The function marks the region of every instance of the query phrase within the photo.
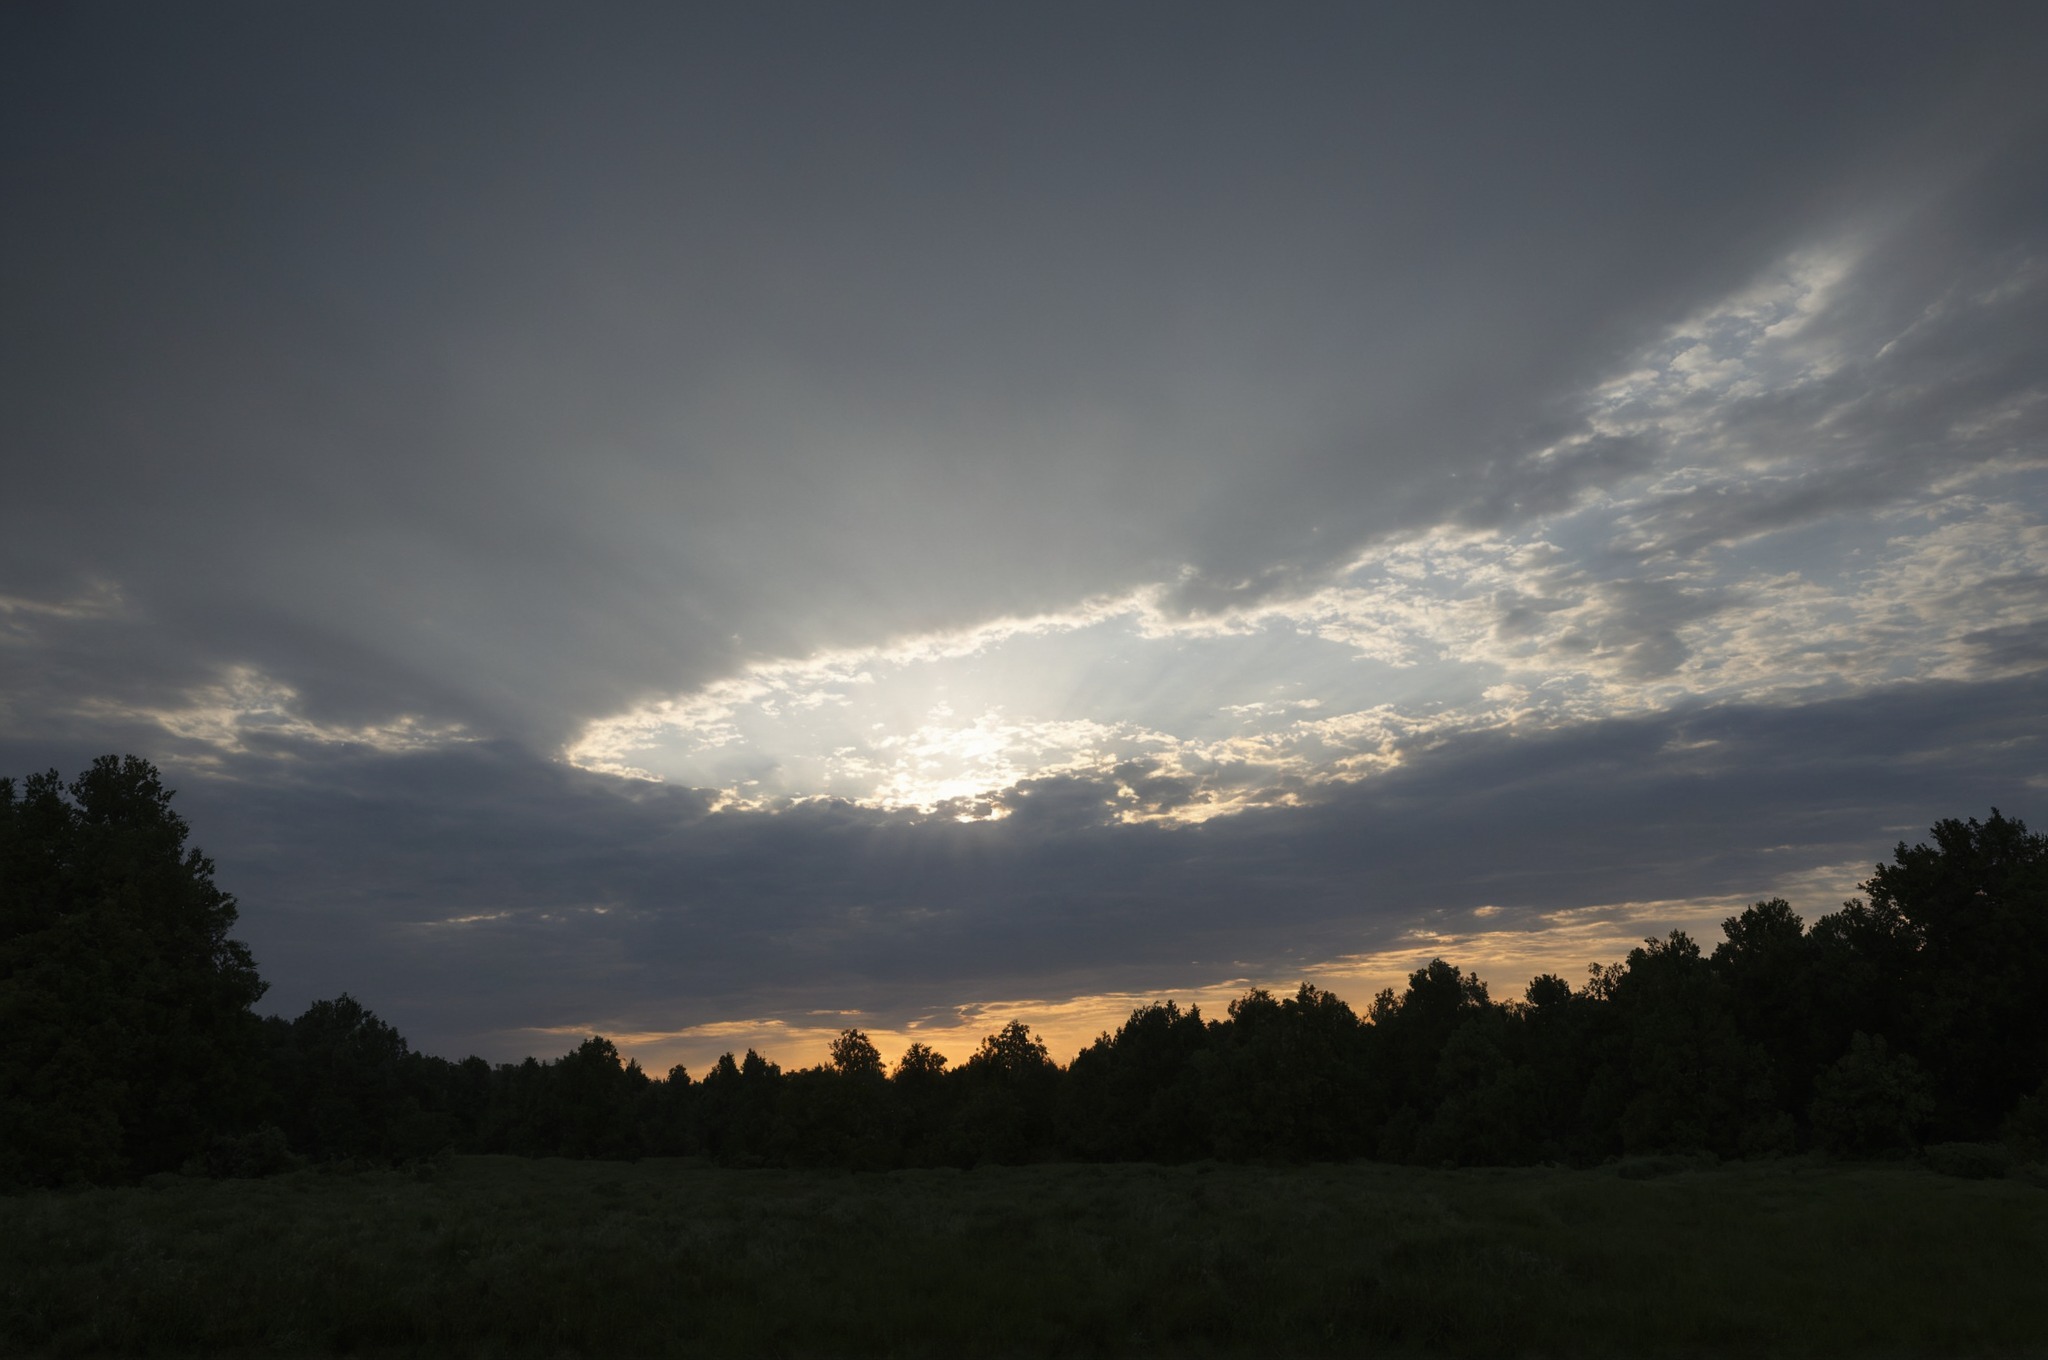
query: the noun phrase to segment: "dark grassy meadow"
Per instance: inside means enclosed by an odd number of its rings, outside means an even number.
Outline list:
[[[1851,1165],[1804,1159],[1717,1166],[1667,1159],[1593,1169],[1426,1170],[1361,1163],[1308,1166],[1069,1164],[877,1173],[724,1169],[682,1160],[608,1163],[463,1156],[418,1171],[302,1172],[257,1181],[158,1177],[139,1187],[30,1193],[0,1198],[0,1348],[25,1354],[790,1355],[1717,1354],[2048,1355],[2048,1192],[2036,1178],[1957,1179],[1909,1162]]]

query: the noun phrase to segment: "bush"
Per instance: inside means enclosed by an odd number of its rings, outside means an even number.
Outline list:
[[[2008,1146],[2022,1161],[2048,1161],[2048,1081],[2044,1081],[2034,1093],[2018,1102],[2001,1126],[2001,1135]]]
[[[1939,1174],[1967,1179],[1996,1179],[2004,1177],[2010,1170],[2012,1159],[2007,1150],[1998,1144],[1951,1142],[1930,1145],[1924,1149],[1923,1156],[1928,1166]]]
[[[277,1174],[304,1166],[306,1160],[291,1154],[285,1134],[274,1125],[265,1124],[247,1135],[216,1137],[205,1150],[185,1163],[182,1174],[219,1179],[251,1179]]]
[[[1909,1055],[1892,1056],[1883,1037],[1854,1034],[1849,1050],[1820,1076],[1811,1110],[1815,1140],[1824,1149],[1847,1157],[1910,1153],[1935,1109],[1925,1071]]]

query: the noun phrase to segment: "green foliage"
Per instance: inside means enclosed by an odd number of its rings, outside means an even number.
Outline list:
[[[1536,1160],[1542,1128],[1540,1078],[1535,1068],[1514,1058],[1514,1019],[1498,1008],[1489,1008],[1453,1029],[1440,1054],[1435,1080],[1441,1096],[1429,1121],[1420,1128],[1411,1152],[1415,1160],[1427,1163],[1511,1165]]]
[[[185,1175],[219,1178],[254,1178],[278,1174],[303,1167],[307,1160],[292,1153],[285,1133],[274,1125],[264,1124],[250,1134],[217,1136],[202,1153],[189,1160],[182,1169]]]
[[[2001,1135],[2018,1156],[2031,1161],[2048,1161],[2048,1080],[2044,1080],[2041,1086],[2030,1095],[2017,1103],[2001,1126]]]
[[[2010,1171],[2013,1159],[2008,1149],[1997,1143],[1948,1142],[1929,1145],[1922,1151],[1923,1158],[1929,1167],[1940,1174],[1965,1179],[1981,1180],[2003,1178]]]
[[[1910,1056],[1892,1054],[1884,1038],[1858,1033],[1853,1036],[1849,1050],[1819,1077],[1811,1118],[1817,1144],[1830,1151],[1853,1157],[1903,1153],[1915,1147],[1935,1108],[1926,1074]]]

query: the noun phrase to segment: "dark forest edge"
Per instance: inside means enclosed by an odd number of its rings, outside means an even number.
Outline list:
[[[1936,823],[1931,844],[1900,845],[1851,901],[1807,927],[1783,900],[1761,901],[1727,921],[1711,953],[1678,931],[1591,971],[1585,987],[1541,975],[1518,1000],[1494,1001],[1482,980],[1438,959],[1358,1012],[1307,983],[1290,997],[1252,989],[1216,1020],[1168,1001],[1141,1008],[1062,1067],[1021,1021],[992,1034],[961,1064],[914,1043],[892,1069],[860,1030],[844,1031],[825,1065],[786,1071],[754,1052],[725,1056],[699,1080],[680,1067],[654,1079],[597,1035],[557,1060],[502,1064],[427,1056],[347,994],[291,1019],[255,1015],[264,987],[246,947],[228,937],[237,914],[148,762],[107,756],[67,786],[55,772],[0,782],[0,1185],[113,1183],[165,1171],[248,1177],[310,1164],[435,1166],[457,1152],[614,1159],[703,1155],[726,1165],[885,1168],[1046,1161],[1336,1160],[1358,1158],[1431,1165],[1588,1164],[1659,1153],[1757,1159],[1814,1150],[1855,1159],[1919,1154],[1962,1174],[1989,1174],[2048,1154],[2048,838],[2003,815]]]

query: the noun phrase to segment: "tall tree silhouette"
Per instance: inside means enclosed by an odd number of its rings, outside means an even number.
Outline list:
[[[246,947],[228,936],[236,918],[236,901],[215,884],[213,861],[185,844],[188,832],[154,766],[134,757],[105,756],[67,786],[53,770],[16,783],[0,778],[0,1178],[41,1183],[104,1179],[178,1166],[242,1117],[256,1098],[257,1023],[250,1008],[265,990]]]
[[[965,1101],[959,1113],[962,1159],[1011,1163],[1030,1160],[1051,1150],[1054,1103],[1061,1070],[1053,1063],[1042,1040],[1022,1021],[1012,1020],[995,1033],[985,1036],[978,1050],[962,1066],[954,1080],[966,1086]]]
[[[1950,1138],[1987,1138],[2017,1101],[2048,1079],[2048,1008],[2041,1003],[2048,972],[2048,835],[2029,834],[2021,821],[2004,817],[1994,808],[1988,821],[1946,819],[1933,826],[1934,844],[1897,845],[1893,865],[1879,865],[1864,887],[1868,900],[1860,915],[1881,944],[1893,972],[1881,981],[1892,991],[1889,1038],[1927,1066],[1936,1087],[1936,1132]]]
[[[1210,1034],[1197,1006],[1184,1011],[1173,1000],[1136,1009],[1114,1035],[1104,1034],[1074,1059],[1068,1074],[1066,1137],[1075,1150],[1087,1157],[1108,1160],[1139,1158],[1173,1161],[1205,1156],[1212,1140],[1200,1061],[1209,1048]]]

